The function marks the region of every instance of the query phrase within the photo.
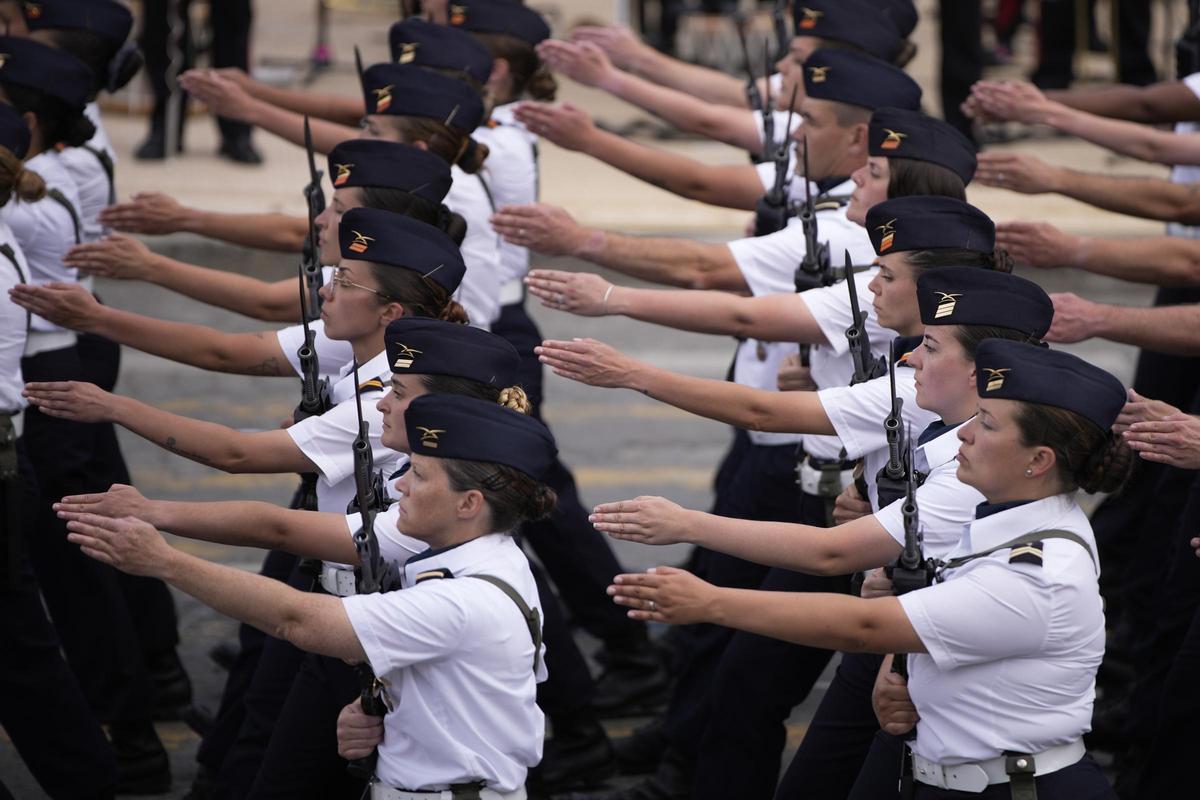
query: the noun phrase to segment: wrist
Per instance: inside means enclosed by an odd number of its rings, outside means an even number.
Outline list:
[[[120,426],[128,428],[128,422],[131,418],[131,406],[138,402],[129,398],[109,393],[108,394],[107,412],[104,416],[107,421]]]
[[[704,534],[704,530],[707,514],[691,509],[685,509],[681,521],[679,542],[699,546],[706,546],[707,538]]]
[[[1086,269],[1089,259],[1092,239],[1090,237],[1081,235],[1074,238],[1072,251],[1074,255],[1068,264],[1075,268],[1082,269]]]
[[[590,261],[601,254],[605,247],[606,242],[605,231],[598,229],[591,229],[580,227],[578,243],[573,249],[571,255]]]
[[[1091,312],[1086,327],[1089,338],[1110,338],[1114,331],[1117,307],[1094,302],[1091,306]]]
[[[631,359],[631,365],[625,372],[625,376],[621,384],[622,387],[637,391],[648,396],[653,397],[654,374],[655,368],[642,362]]]
[[[174,224],[176,231],[200,234],[204,233],[204,225],[206,213],[202,210],[184,206],[181,206]]]
[[[153,576],[173,584],[177,582],[180,576],[186,569],[187,554],[169,545],[166,541],[162,539],[163,549],[162,555],[153,566]]]
[[[619,69],[613,68],[606,71],[595,84],[595,88],[599,89],[607,93],[622,97],[624,89],[628,86],[628,75]]]
[[[1064,168],[1051,166],[1044,174],[1044,184],[1046,192],[1065,194],[1065,190],[1067,182],[1067,172]]]
[[[602,309],[603,315],[626,315],[630,309],[629,294],[635,290],[628,287],[618,286],[610,283]]]

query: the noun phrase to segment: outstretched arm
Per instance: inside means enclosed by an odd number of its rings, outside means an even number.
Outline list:
[[[713,165],[675,153],[631,141],[616,134],[596,128],[586,112],[570,103],[552,104],[527,102],[518,107],[516,115],[531,131],[566,149],[582,152],[650,184],[683,197],[723,207],[753,210],[764,190],[755,167],[748,165]]]
[[[160,320],[100,304],[79,284],[50,284],[39,286],[22,284],[9,291],[13,301],[37,315],[70,329],[97,334],[150,354],[211,371],[261,376],[297,377],[272,331],[231,334],[206,326]]]
[[[528,289],[547,307],[587,316],[621,315],[682,330],[757,339],[764,341],[791,341],[828,345],[828,340],[805,303],[789,293],[750,297],[715,291],[641,289],[614,285],[595,274],[533,269],[526,278]]]
[[[285,431],[243,432],[215,423],[189,418],[159,409],[131,398],[111,394],[90,383],[71,381],[27,383],[23,395],[47,415],[83,422],[113,422],[171,452],[202,464],[231,473],[265,473],[314,472],[318,469]]]
[[[886,531],[874,516],[869,514],[830,529],[790,523],[734,519],[683,508],[661,497],[642,496],[635,499],[597,505],[589,519],[596,529],[615,538],[651,545],[690,543],[757,563],[818,575],[838,575],[877,567],[889,563],[899,554],[901,547]]]
[[[306,218],[276,213],[226,213],[203,210],[185,206],[169,196],[158,192],[135,193],[128,202],[111,205],[101,210],[99,217],[101,223],[121,232],[162,235],[178,232],[188,232],[253,248],[277,251],[298,252],[308,231]]]
[[[634,277],[656,283],[698,289],[723,289],[733,291],[747,291],[748,287],[728,246],[679,238],[629,236],[581,226],[563,208],[535,202],[527,205],[501,207],[490,219],[494,229],[511,243],[547,255],[571,255]]]
[[[837,594],[780,592],[733,589],[713,586],[682,570],[661,566],[646,573],[617,575],[609,591],[615,602],[631,609],[629,616],[635,619],[680,624],[707,622],[810,646],[846,652],[903,653],[922,653],[927,651],[896,597],[866,599]]]
[[[223,544],[282,550],[304,557],[354,564],[358,561],[357,552],[347,531],[343,516],[331,513],[286,509],[270,503],[247,501],[217,502],[179,502],[147,499],[134,487],[117,484],[104,493],[70,496],[53,505],[58,516],[66,520],[77,520],[88,514],[111,518],[134,517],[175,535]]]
[[[283,88],[270,85],[254,79],[240,68],[222,68],[214,72],[236,83],[250,95],[255,98],[291,112],[348,126],[356,126],[365,114],[365,105],[361,97]]]
[[[295,590],[279,581],[194,557],[171,547],[151,524],[130,517],[115,519],[83,514],[80,519],[68,522],[69,540],[80,546],[85,554],[128,573],[161,578],[216,610],[293,644],[303,650],[356,662],[366,659],[364,651],[345,612],[340,598]]]
[[[137,239],[121,234],[113,234],[103,240],[73,246],[64,257],[64,263],[89,274],[112,278],[140,280],[153,283],[199,301],[264,321],[297,322],[300,316],[297,279],[269,282],[231,272],[186,263],[153,252]]]
[[[1112,118],[1155,124],[1200,120],[1200,98],[1180,80],[1175,80],[1140,86],[1117,84],[1095,89],[1061,90],[1046,92],[1049,99],[1089,113]]]
[[[540,361],[553,369],[556,374],[594,386],[633,389],[655,399],[691,413],[748,430],[836,435],[835,430],[816,392],[804,391],[777,392],[752,388],[727,381],[702,379],[678,374],[637,361],[602,343],[590,338],[568,341],[548,340],[535,349]]]
[[[1200,242],[1183,237],[1165,236],[1124,239],[1069,235],[1047,223],[1011,222],[997,225],[996,245],[1004,248],[1017,260],[1039,268],[1072,267],[1133,282],[1165,286],[1200,286]]]
[[[1085,300],[1072,293],[1057,293],[1051,295],[1055,311],[1052,325],[1046,337],[1049,342],[1070,343],[1092,338],[1100,338],[1132,345],[1157,352],[1191,356],[1200,354],[1200,305],[1193,304],[1159,307],[1135,307],[1101,304]]]

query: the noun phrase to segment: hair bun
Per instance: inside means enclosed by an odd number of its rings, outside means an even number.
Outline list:
[[[530,414],[532,410],[532,404],[523,388],[519,386],[512,386],[501,390],[498,397],[498,403],[505,407],[523,414]]]

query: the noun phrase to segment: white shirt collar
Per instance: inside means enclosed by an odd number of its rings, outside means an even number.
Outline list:
[[[919,471],[927,474],[955,459],[960,447],[960,442],[957,436],[957,431],[971,420],[969,419],[958,425],[947,428],[942,431],[932,439],[918,446],[916,450],[916,465]]]
[[[982,519],[977,519],[968,524],[965,545],[973,552],[979,552],[1000,545],[1026,533],[1064,527],[1064,518],[1079,508],[1072,494],[1059,494],[994,513]]]
[[[504,549],[512,546],[511,536],[505,533],[491,533],[460,544],[444,548],[427,550],[408,559],[403,566],[403,583],[405,587],[413,586],[421,574],[442,569],[448,570],[453,575],[466,575],[485,572],[495,564]]]
[[[387,378],[390,382],[390,368],[388,364],[386,349],[358,367],[358,376],[360,381],[365,381],[374,378]],[[341,367],[339,371],[340,377],[332,390],[336,394],[343,390],[349,392],[348,396],[352,395],[355,389],[354,380],[353,360]]]

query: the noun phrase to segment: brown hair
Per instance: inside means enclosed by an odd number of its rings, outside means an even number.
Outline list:
[[[1056,466],[1063,491],[1069,492],[1081,487],[1087,493],[1119,491],[1132,471],[1134,459],[1131,451],[1120,435],[1104,430],[1075,412],[1043,404],[1021,402],[1016,417],[1022,445],[1029,447],[1044,446],[1051,448],[1056,455]]]
[[[888,198],[929,195],[944,196],[966,201],[965,186],[961,178],[955,172],[941,165],[914,159],[888,156],[889,172]]]
[[[547,517],[554,509],[558,499],[555,492],[546,485],[507,465],[458,459],[444,459],[442,463],[452,488],[456,491],[462,492],[474,489],[481,491],[490,509],[493,529],[497,531],[511,531],[524,521],[532,521]]]
[[[509,409],[524,414],[532,413],[532,403],[521,386],[513,386],[498,390],[493,386],[466,377],[432,374],[422,374],[419,378],[426,391],[431,394],[441,394],[460,395],[497,403]]]
[[[386,210],[413,218],[434,226],[446,233],[457,245],[461,245],[467,231],[467,222],[458,214],[451,211],[444,205],[397,188],[376,186],[360,186],[361,203],[365,207]]]
[[[974,361],[978,345],[986,339],[1000,339],[1016,341],[1038,345],[1043,347],[1047,346],[1036,337],[1030,334],[1010,328],[999,326],[971,325],[957,325],[953,333],[954,337],[963,348],[969,358]]]
[[[428,117],[402,116],[391,116],[387,118],[393,120],[396,128],[404,143],[411,144],[416,141],[424,141],[429,150],[451,164],[456,164],[469,174],[473,174],[481,168],[489,152],[488,147],[475,141],[468,132],[456,127]]]
[[[46,188],[44,181],[38,174],[25,168],[22,160],[5,147],[0,147],[0,206],[6,205],[15,193],[19,200],[29,202],[40,200],[45,196]]]
[[[557,92],[557,83],[552,73],[538,56],[534,47],[527,42],[511,35],[494,33],[474,33],[473,35],[487,48],[494,59],[504,59],[508,64],[512,81],[513,101],[527,95],[536,100],[550,102],[554,100]]]
[[[918,273],[924,269],[951,267],[970,267],[986,269],[1010,274],[1013,269],[1013,262],[1007,251],[1002,248],[997,248],[990,254],[964,248],[939,248],[933,249],[909,251],[905,255],[906,263]]]
[[[407,315],[430,318],[461,324],[469,324],[468,314],[443,286],[411,269],[368,262],[373,276],[380,287],[380,291],[392,300],[404,306]]]

